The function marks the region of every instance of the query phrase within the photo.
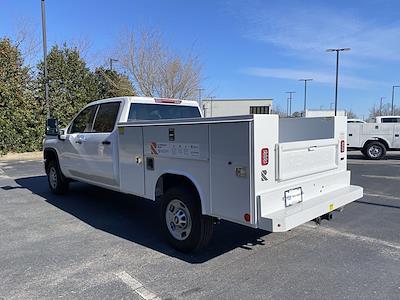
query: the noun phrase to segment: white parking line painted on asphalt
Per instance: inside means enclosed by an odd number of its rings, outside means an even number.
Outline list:
[[[155,294],[147,289],[137,280],[126,272],[124,271],[114,274],[118,277],[128,286],[136,293],[142,298],[146,300],[159,300],[160,298]]]
[[[352,240],[363,242],[370,244],[382,246],[389,248],[396,249],[394,250],[399,250],[399,253],[395,252],[400,255],[400,243],[390,242],[370,237],[359,235],[354,234],[352,233],[344,232],[331,228],[308,224],[303,224],[303,228],[304,227],[311,229],[316,229],[330,235],[341,236],[349,239]]]
[[[5,174],[4,169],[3,171],[1,167],[0,169],[0,178],[7,178],[9,177]]]
[[[379,194],[365,193],[364,191],[364,196],[376,197],[392,200],[400,200],[400,197],[391,196],[387,195]]]
[[[364,175],[366,174],[360,176],[371,178],[385,179],[394,180],[400,180],[400,176],[389,176],[373,175]]]

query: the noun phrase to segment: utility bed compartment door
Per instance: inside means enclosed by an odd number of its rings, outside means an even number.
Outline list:
[[[250,190],[252,169],[251,170],[250,125],[248,122],[239,122],[235,123],[210,124],[210,179],[211,195],[212,199],[211,206],[213,216],[215,216],[238,223],[248,224],[244,218],[245,213],[251,215],[252,221],[254,217],[253,213],[254,209],[251,199],[251,188]]]
[[[335,169],[338,167],[338,140],[334,139],[326,139],[322,140],[316,140],[284,143],[277,144],[277,156],[278,160],[277,171],[277,180],[282,181],[296,178],[308,175]]]

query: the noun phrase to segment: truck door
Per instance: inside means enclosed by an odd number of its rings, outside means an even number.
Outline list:
[[[87,136],[92,130],[94,117],[98,107],[98,105],[93,105],[87,107],[78,114],[72,122],[68,129],[65,141],[60,143],[61,149],[59,158],[61,167],[63,171],[66,175],[79,178],[84,178],[89,176],[88,167],[82,158],[87,156],[86,150],[83,144],[86,142]]]
[[[347,138],[347,146],[350,148],[357,148],[363,146],[361,145],[360,144],[360,136],[361,128],[363,125],[364,124],[356,123],[348,123],[347,126],[348,137]]]
[[[95,117],[92,132],[85,134],[85,140],[83,144],[86,156],[81,158],[86,163],[90,177],[89,179],[99,183],[114,186],[118,185],[118,177],[117,137],[117,133],[115,127],[120,106],[120,102],[107,102],[99,105]]]
[[[393,144],[393,148],[400,148],[400,123],[395,125],[394,126],[394,135]]]

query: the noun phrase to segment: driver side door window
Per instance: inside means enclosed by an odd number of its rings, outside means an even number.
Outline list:
[[[99,105],[92,105],[81,111],[75,118],[67,130],[67,136],[63,146],[63,149],[61,157],[61,162],[63,165],[63,169],[67,171],[65,175],[74,177],[85,178],[84,174],[87,169],[86,161],[87,153],[85,143],[89,134],[93,131],[93,122]]]

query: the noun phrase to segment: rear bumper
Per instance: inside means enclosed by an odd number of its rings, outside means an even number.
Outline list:
[[[336,190],[314,198],[302,203],[291,206],[267,215],[258,216],[258,228],[273,232],[284,232],[289,230],[313,219],[330,212],[336,209],[354,201],[362,197],[363,195],[363,188],[358,186],[353,186],[352,185]]]

